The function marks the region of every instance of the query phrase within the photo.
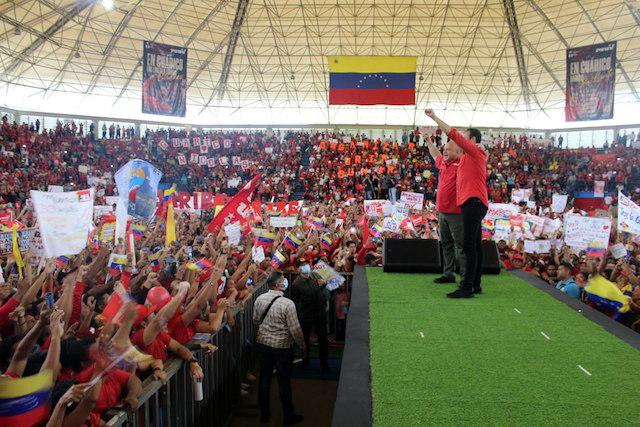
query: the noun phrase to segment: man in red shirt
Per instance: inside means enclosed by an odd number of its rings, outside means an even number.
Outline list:
[[[488,156],[481,144],[482,135],[478,129],[470,128],[463,135],[437,117],[432,109],[426,109],[425,114],[437,123],[439,127],[445,131],[449,140],[453,140],[464,152],[460,159],[456,183],[456,198],[457,204],[461,209],[464,232],[463,251],[466,257],[465,268],[465,277],[459,289],[446,295],[451,298],[469,298],[482,292],[481,286],[482,264],[482,230],[481,223],[486,214],[488,206],[487,174],[486,170]]]
[[[454,142],[447,142],[444,147],[442,155],[430,138],[425,139],[430,155],[434,158],[436,166],[439,170],[436,200],[436,208],[438,212],[438,219],[440,239],[442,245],[444,258],[444,271],[442,276],[435,279],[434,283],[456,283],[455,272],[458,268],[464,283],[464,274],[465,260],[463,252],[463,225],[461,210],[456,201],[456,177],[462,152]]]

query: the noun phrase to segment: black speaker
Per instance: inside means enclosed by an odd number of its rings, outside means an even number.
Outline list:
[[[500,261],[499,252],[497,246],[495,242],[491,240],[482,240],[483,262],[483,274],[500,274],[501,269],[500,265]]]
[[[439,244],[439,241],[435,239],[394,239],[386,238],[384,242],[383,272],[397,272],[438,273],[442,272],[442,261]]]

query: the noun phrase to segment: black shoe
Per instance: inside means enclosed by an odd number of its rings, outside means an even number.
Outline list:
[[[283,422],[284,425],[286,426],[295,425],[301,423],[304,419],[305,418],[301,415],[297,414],[298,415],[294,415],[290,418],[286,418]]]
[[[477,295],[478,294],[482,294],[482,288],[479,286],[473,288],[472,292]]]
[[[263,424],[269,424],[271,420],[271,416],[262,416],[261,414],[260,419],[260,423]]]
[[[447,295],[448,298],[456,298],[454,299],[463,298],[472,298],[474,295],[474,291],[467,288],[460,288],[448,294]]]
[[[435,283],[441,284],[450,283],[456,283],[455,277],[452,277],[444,275],[442,276],[437,278],[432,281]]]

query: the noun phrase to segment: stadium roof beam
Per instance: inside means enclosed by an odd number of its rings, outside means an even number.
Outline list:
[[[49,38],[45,34],[41,32],[10,17],[0,13],[0,19],[8,24],[27,32],[38,37],[43,37],[47,39],[52,43],[59,47],[63,46],[57,41]]]
[[[636,101],[640,102],[640,95],[633,84],[623,66],[621,62],[617,59],[617,66],[620,70],[625,80],[636,100]],[[576,0],[576,3],[587,18],[603,42],[607,42],[608,41],[604,36],[598,27],[593,20],[591,16],[588,12],[583,6],[580,0]]]
[[[136,2],[129,10],[122,19],[106,46],[102,53],[102,59],[96,71],[94,71],[93,76],[85,92],[85,93],[89,93],[93,90],[101,76],[105,66],[110,57],[113,50],[122,33],[129,23],[143,0],[137,0]]]
[[[32,53],[35,51],[59,31],[70,21],[73,19],[86,8],[93,3],[93,0],[79,0],[74,5],[74,6],[65,13],[40,36],[32,43],[21,51],[18,55],[3,71],[5,78],[15,71],[20,64]]]
[[[505,18],[509,26],[511,40],[513,45],[517,63],[519,78],[523,95],[527,109],[530,110],[530,101],[531,95],[529,78],[528,77],[526,64],[522,47],[522,44],[513,0],[503,0],[503,6]],[[540,106],[539,102],[535,102]]]
[[[208,107],[214,96],[217,96],[218,100],[222,99],[225,93],[228,80],[235,51],[239,37],[241,28],[245,20],[249,4],[249,0],[239,0],[233,24],[231,29],[226,52],[224,57],[223,66],[220,77],[216,86],[209,99],[205,104],[204,108]]]
[[[637,25],[640,26],[640,9],[634,6],[630,0],[624,0],[625,5],[626,5],[634,19]]]
[[[94,3],[86,14],[83,26],[82,26],[79,34],[75,42],[74,47],[69,53],[65,62],[63,66],[51,82],[47,89],[48,90],[56,90],[61,83],[65,73],[68,66],[71,62],[76,53],[79,53],[79,47],[81,43],[86,29],[92,13],[95,3]]]
[[[211,51],[207,57],[197,69],[188,83],[187,87],[190,88],[204,70],[207,69],[214,58],[222,49],[227,41],[231,33],[228,33],[219,44]],[[205,24],[209,22],[210,18],[214,16],[217,12],[221,10],[223,6],[227,4],[228,0],[221,0],[194,31],[190,36],[185,45],[187,47],[195,39],[199,32],[203,29]]]

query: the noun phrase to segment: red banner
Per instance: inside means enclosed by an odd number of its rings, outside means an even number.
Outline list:
[[[251,200],[254,192],[262,175],[258,174],[248,183],[229,201],[215,218],[211,222],[207,227],[210,232],[219,230],[224,224],[228,218],[232,223],[237,221],[244,222],[248,218],[252,211],[251,206]]]

